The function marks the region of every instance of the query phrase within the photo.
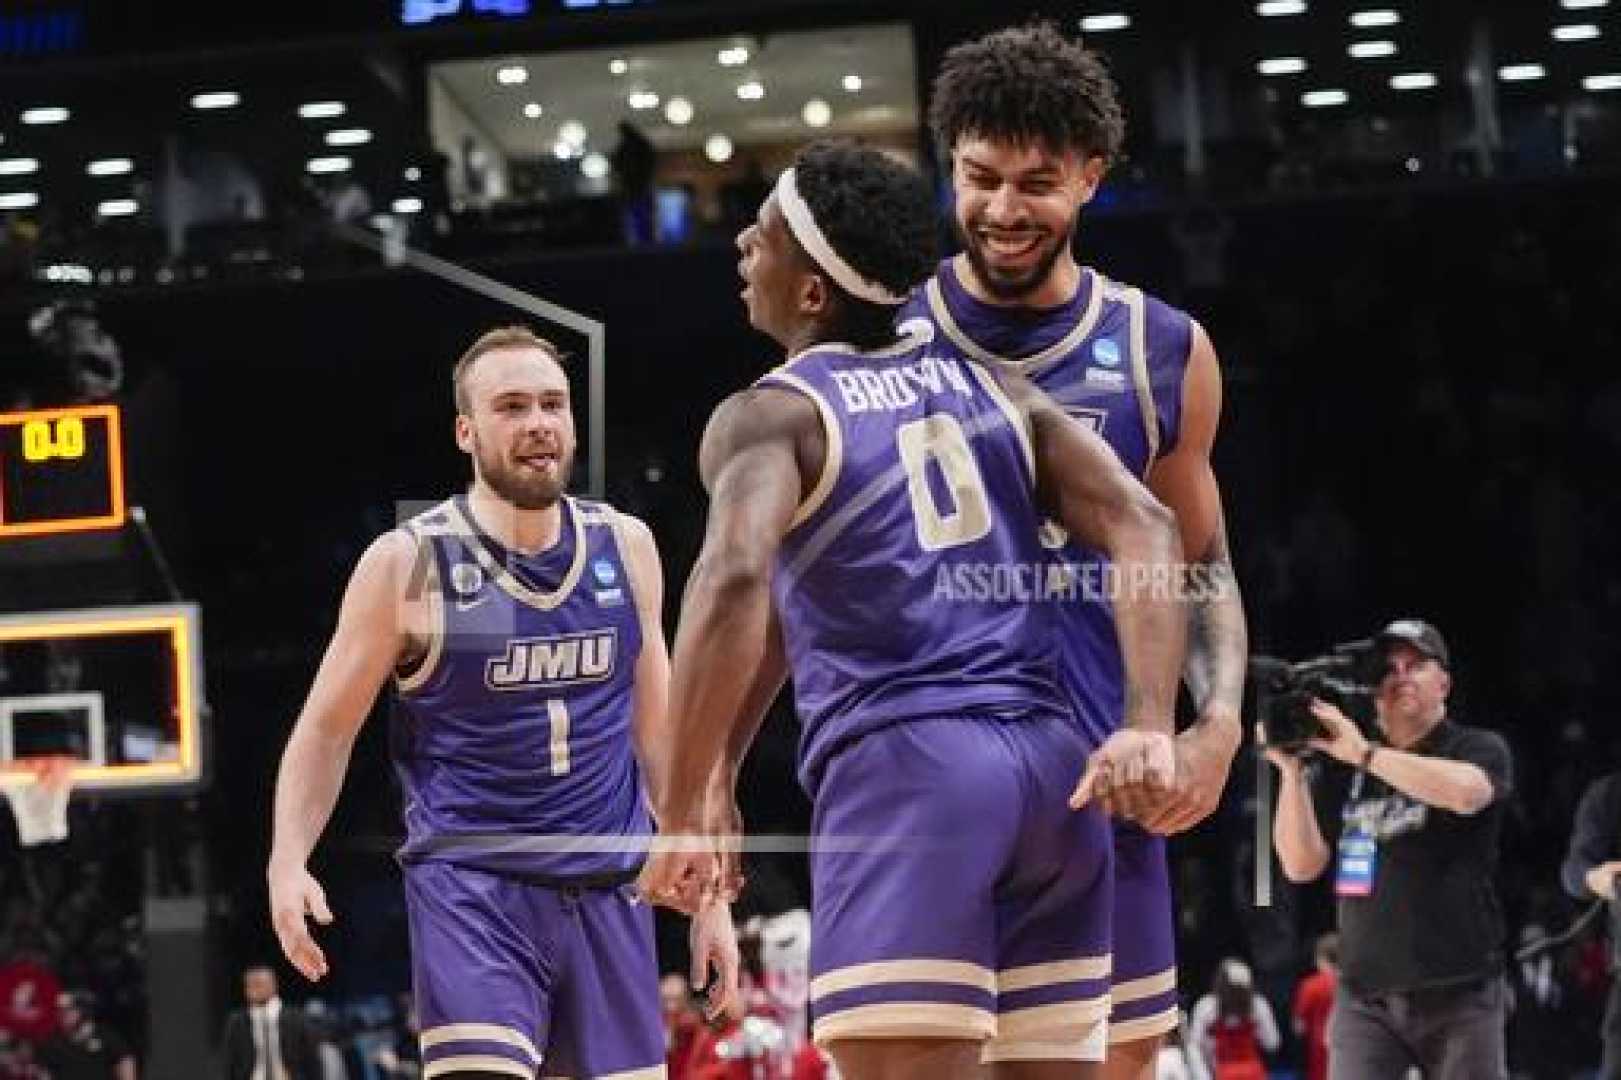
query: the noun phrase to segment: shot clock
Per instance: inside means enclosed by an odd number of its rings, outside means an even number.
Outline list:
[[[121,528],[127,519],[120,414],[115,405],[92,405],[0,414],[0,539]]]

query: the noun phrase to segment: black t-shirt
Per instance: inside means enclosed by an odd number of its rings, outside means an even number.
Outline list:
[[[1355,992],[1371,994],[1464,984],[1500,973],[1503,966],[1504,923],[1494,883],[1505,800],[1512,788],[1512,763],[1508,746],[1498,734],[1444,720],[1406,752],[1472,763],[1486,772],[1493,789],[1492,803],[1474,815],[1463,815],[1423,804],[1395,790],[1371,774],[1340,769],[1316,790],[1316,805],[1331,852],[1330,875],[1339,873],[1339,841],[1349,820],[1358,823],[1377,839],[1377,852],[1371,892],[1361,896],[1339,896],[1338,911],[1343,981]]]

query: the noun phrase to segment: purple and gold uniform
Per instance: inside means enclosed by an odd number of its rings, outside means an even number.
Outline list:
[[[646,854],[651,826],[632,743],[634,671],[643,642],[618,516],[608,505],[564,497],[559,542],[533,558],[508,551],[478,528],[465,499],[458,496],[413,519],[405,526],[427,555],[419,581],[437,626],[424,659],[400,676],[390,747],[403,791],[406,840],[399,854],[404,871],[425,1078],[463,1069],[532,1077],[543,1064],[546,1074],[642,1080],[666,1075],[651,912],[628,889]]]
[[[1011,1061],[1074,1052],[1103,1032],[1109,962],[1109,846],[1106,822],[1098,811],[1071,812],[1065,801],[1084,765],[1086,747],[1059,682],[1053,607],[1028,602],[1046,560],[1037,538],[1032,449],[1023,418],[990,371],[975,363],[939,357],[923,334],[878,353],[829,344],[800,353],[760,382],[810,397],[820,413],[826,438],[825,470],[798,511],[778,556],[772,584],[803,726],[799,777],[813,800],[812,1031],[819,1042],[852,1037],[987,1038],[987,1056]]]
[[[1086,267],[1075,296],[1066,304],[1038,311],[985,304],[968,293],[948,259],[905,308],[901,324],[921,318],[933,330],[939,355],[1009,366],[1019,370],[1075,417],[1094,426],[1132,473],[1145,478],[1154,461],[1174,448],[1179,431],[1182,385],[1192,346],[1192,322],[1186,314]],[[1110,1041],[1129,1041],[1170,1031],[1177,1023],[1174,925],[1164,841],[1127,822],[1115,821],[1115,889]],[[1065,606],[1060,622],[1064,679],[1089,744],[1098,745],[1120,726],[1124,705],[1124,670],[1112,612],[1101,587],[1103,558],[1097,553],[1065,540],[1056,557],[1073,568],[1087,602]],[[1055,540],[1062,533],[1049,526],[1048,536]]]

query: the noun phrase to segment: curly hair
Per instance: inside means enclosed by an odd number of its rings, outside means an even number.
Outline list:
[[[930,187],[916,170],[875,149],[840,140],[820,140],[801,150],[795,159],[795,184],[828,242],[855,271],[895,293],[905,295],[932,274],[938,258],[937,212]],[[892,342],[894,309],[855,298],[829,280],[840,303],[839,337],[866,348]]]
[[[1078,150],[1083,158],[1102,157],[1107,165],[1120,156],[1126,125],[1115,82],[1100,54],[1065,36],[1051,22],[1042,21],[1005,29],[953,47],[946,55],[934,83],[929,119],[942,156],[948,158],[964,134],[1024,144],[1035,141],[1056,153]]]

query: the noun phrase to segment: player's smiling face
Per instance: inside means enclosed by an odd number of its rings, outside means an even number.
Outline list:
[[[773,194],[764,201],[755,222],[741,231],[735,241],[741,254],[738,270],[745,283],[742,295],[751,325],[786,346],[806,320],[815,315],[804,306],[814,302],[817,278],[808,268]]]
[[[474,461],[475,472],[497,495],[521,509],[540,510],[555,504],[567,486],[577,446],[567,378],[560,365],[543,351],[530,348],[496,349],[479,357],[465,378],[472,413],[457,415],[457,443]]]
[[[1070,244],[1081,207],[1095,195],[1104,168],[1101,158],[1084,159],[1078,150],[1059,154],[1034,141],[1019,143],[966,134],[959,139],[953,153],[953,183],[956,205],[954,223],[976,277],[987,292],[999,300],[1025,302],[1041,306],[1062,301],[1066,297],[1042,295],[1060,259],[1071,259]]]

